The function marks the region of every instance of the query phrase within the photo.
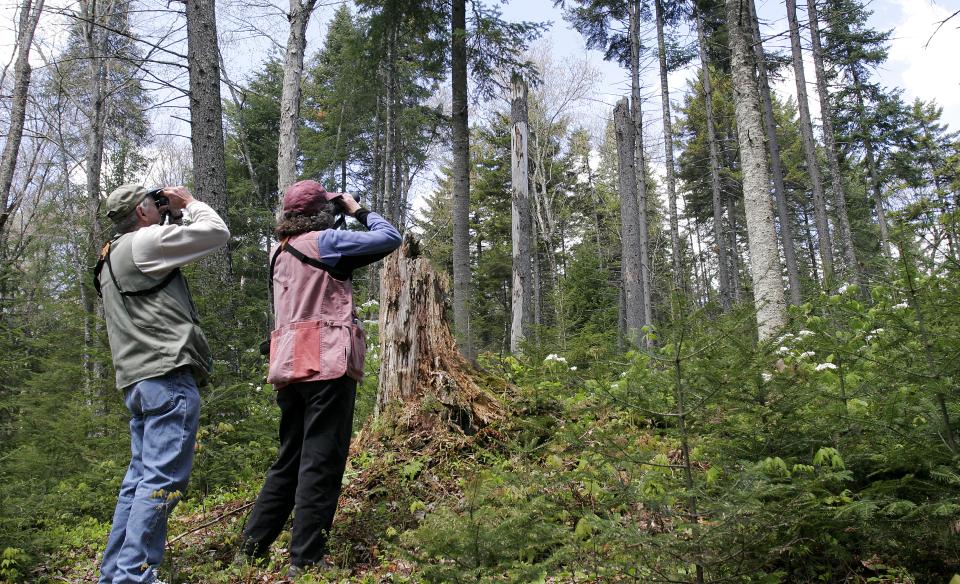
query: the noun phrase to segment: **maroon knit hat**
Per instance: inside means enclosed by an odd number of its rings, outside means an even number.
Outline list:
[[[283,213],[289,213],[294,212],[306,215],[314,214],[325,209],[327,202],[342,196],[343,193],[327,192],[321,184],[313,180],[302,180],[291,185],[286,189],[283,199]]]

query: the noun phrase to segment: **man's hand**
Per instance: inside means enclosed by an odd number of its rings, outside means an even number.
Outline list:
[[[353,197],[351,194],[347,193],[337,199],[337,202],[347,215],[352,216],[361,208],[358,202]]]
[[[169,201],[169,209],[173,216],[180,215],[179,211],[185,208],[187,205],[195,200],[189,191],[183,186],[177,186],[173,187],[165,187],[162,194],[167,197]]]

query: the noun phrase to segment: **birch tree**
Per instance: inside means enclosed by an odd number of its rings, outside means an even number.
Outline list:
[[[754,0],[749,0],[751,16],[750,20],[753,42],[753,48],[757,66],[762,110],[770,163],[770,169],[773,181],[777,213],[779,221],[780,237],[787,273],[790,304],[797,305],[801,304],[801,288],[798,264],[794,244],[793,229],[790,210],[787,203],[784,179],[785,173],[783,166],[780,147],[773,110],[773,105],[767,73],[767,64],[759,29],[759,23]]]
[[[748,238],[759,336],[761,340],[770,339],[786,322],[786,312],[781,270],[769,194],[769,178],[764,149],[764,133],[757,100],[759,94],[745,24],[750,15],[744,13],[745,4],[739,0],[725,0],[728,26],[738,139],[739,143]]]
[[[37,27],[43,7],[43,0],[24,0],[21,6],[16,39],[16,59],[14,67],[13,93],[11,98],[10,115],[3,152],[0,156],[0,212],[0,233],[2,233],[7,220],[19,203],[19,198],[12,195],[11,190],[24,128],[27,101],[32,69],[29,62],[34,33]]]

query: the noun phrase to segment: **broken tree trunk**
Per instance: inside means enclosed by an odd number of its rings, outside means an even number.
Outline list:
[[[410,428],[435,426],[439,422],[471,434],[501,416],[502,409],[498,400],[478,385],[475,379],[476,372],[459,350],[445,318],[449,296],[447,279],[436,272],[426,257],[420,257],[419,242],[408,233],[397,253],[390,255],[384,262],[381,281],[380,340],[381,366],[375,416],[391,415],[399,425]],[[427,403],[439,404],[439,407],[422,407]]]

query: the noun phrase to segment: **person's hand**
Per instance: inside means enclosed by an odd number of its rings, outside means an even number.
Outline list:
[[[361,208],[359,204],[350,193],[346,193],[337,199],[337,202],[347,215],[352,216]]]
[[[167,197],[169,202],[169,208],[172,216],[176,216],[181,215],[180,211],[186,207],[187,205],[195,200],[189,191],[183,186],[177,186],[173,187],[165,187],[162,194]]]

